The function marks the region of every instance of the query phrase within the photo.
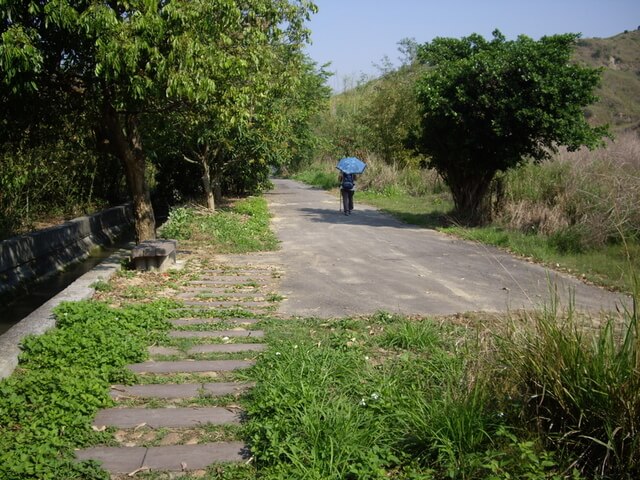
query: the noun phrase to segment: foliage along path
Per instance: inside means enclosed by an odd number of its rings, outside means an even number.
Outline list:
[[[118,406],[98,411],[92,427],[99,431],[111,426],[117,429],[114,437],[119,446],[98,446],[78,451],[76,458],[97,460],[115,478],[125,477],[139,471],[203,471],[212,463],[250,461],[249,449],[233,435],[243,416],[242,408],[236,404],[237,397],[251,387],[251,383],[238,378],[238,372],[251,366],[257,353],[265,349],[259,318],[273,309],[273,302],[267,301],[279,274],[273,267],[232,266],[224,265],[211,269],[203,268],[198,278],[189,281],[175,297],[185,304],[182,318],[172,320],[175,330],[169,331],[169,346],[157,345],[148,348],[152,360],[127,367],[137,375],[137,385],[112,385],[111,395]]]

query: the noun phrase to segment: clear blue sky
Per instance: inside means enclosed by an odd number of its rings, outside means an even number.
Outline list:
[[[460,37],[476,33],[488,38],[496,27],[511,40],[522,33],[538,40],[541,36],[562,33],[581,33],[584,38],[605,38],[640,27],[640,0],[314,0],[320,11],[309,22],[312,44],[307,49],[308,54],[320,65],[331,62],[328,70],[337,73],[328,81],[334,90],[342,90],[346,80],[353,82],[363,75],[376,76],[379,71],[373,64],[379,64],[386,54],[396,66],[400,55],[397,43],[404,38],[413,38],[419,43],[429,42],[436,37]]]

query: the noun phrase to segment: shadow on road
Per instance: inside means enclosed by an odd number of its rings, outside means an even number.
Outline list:
[[[376,227],[407,228],[416,228],[416,225],[410,225],[394,218],[387,214],[372,210],[361,210],[355,209],[348,217],[336,209],[316,208],[302,208],[299,210],[313,222],[340,224],[362,225]]]

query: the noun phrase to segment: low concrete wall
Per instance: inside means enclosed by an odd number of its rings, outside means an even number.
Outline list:
[[[126,234],[130,232],[133,226],[133,214],[129,205],[112,208],[96,214],[77,218],[61,225],[41,230],[25,235],[11,238],[0,242],[0,295],[6,294],[22,284],[53,275],[72,263],[86,259],[93,248],[112,244]]]

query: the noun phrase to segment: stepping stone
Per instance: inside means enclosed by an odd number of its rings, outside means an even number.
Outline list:
[[[193,293],[188,292],[177,295],[178,298],[190,299],[191,298],[198,298],[204,300],[209,298],[214,299],[218,298],[222,299],[239,298],[237,299],[254,298],[264,298],[264,295],[259,292],[226,292],[222,291],[218,292],[207,292],[202,291]]]
[[[170,320],[170,323],[176,326],[194,325],[198,324],[221,323],[221,322],[234,324],[243,325],[255,324],[260,321],[259,319],[249,318],[221,318],[216,317],[212,318],[185,318]]]
[[[150,356],[181,356],[182,352],[180,349],[172,347],[156,346],[152,346],[147,348],[147,350]]]
[[[255,280],[250,277],[221,277],[216,279],[216,277],[205,277],[205,278],[198,280],[189,281],[188,283],[194,285],[235,285],[258,286],[260,285],[265,286],[264,282],[260,282]]]
[[[181,351],[177,348],[161,346],[152,346],[147,349],[150,355],[167,356],[181,355]]]
[[[112,474],[124,474],[133,472],[142,468],[159,471],[166,471],[201,470],[214,463],[246,461],[250,457],[250,453],[243,442],[220,442],[197,445],[185,445],[150,447],[93,447],[76,452],[76,459],[81,460],[95,460],[101,463],[103,468]]]
[[[110,393],[111,397],[117,400],[121,398],[146,398],[169,399],[193,399],[202,396],[218,396],[241,393],[251,388],[254,384],[250,382],[213,382],[215,383],[195,384],[169,384],[147,385],[135,385],[131,386],[119,385],[112,385]]]
[[[227,270],[221,269],[207,269],[202,271],[204,274],[213,275],[218,275],[231,276],[235,275],[242,276],[267,276],[271,277],[273,273],[279,274],[279,272],[274,270],[248,269],[231,269]]]
[[[128,473],[133,472],[141,468],[148,449],[144,447],[95,447],[76,451],[76,459],[80,461],[89,460],[95,460],[101,463],[103,468],[110,473]]]
[[[202,387],[202,384],[156,384],[152,385],[135,385],[131,386],[117,385],[111,386],[110,395],[114,400],[133,398],[156,398],[165,399],[188,398],[197,398]]]
[[[202,338],[247,337],[260,338],[264,337],[264,331],[260,330],[224,330],[220,331],[172,331],[167,334],[171,338]]]
[[[256,384],[252,382],[215,382],[211,383],[205,383],[203,386],[203,396],[220,396],[232,394],[241,393],[253,387]]]
[[[256,301],[245,301],[241,300],[233,301],[226,301],[183,301],[184,305],[193,307],[208,308],[231,307],[268,307],[276,304],[274,302]]]
[[[264,351],[267,347],[267,345],[262,343],[242,344],[238,343],[232,343],[228,344],[216,344],[198,345],[193,347],[188,350],[188,354],[217,353],[232,353]]]
[[[187,360],[182,361],[157,361],[159,362],[150,361],[126,366],[129,370],[135,373],[190,373],[220,371],[230,371],[248,368],[256,362],[243,360],[219,360],[211,361],[203,360],[201,361]]]
[[[234,412],[222,407],[208,407],[204,408],[186,407],[184,408],[114,408],[99,410],[92,424],[97,428],[112,426],[125,429],[137,427],[143,424],[152,428],[173,427],[180,428],[195,427],[210,424],[220,425],[227,424],[240,424],[241,417],[239,412]]]

